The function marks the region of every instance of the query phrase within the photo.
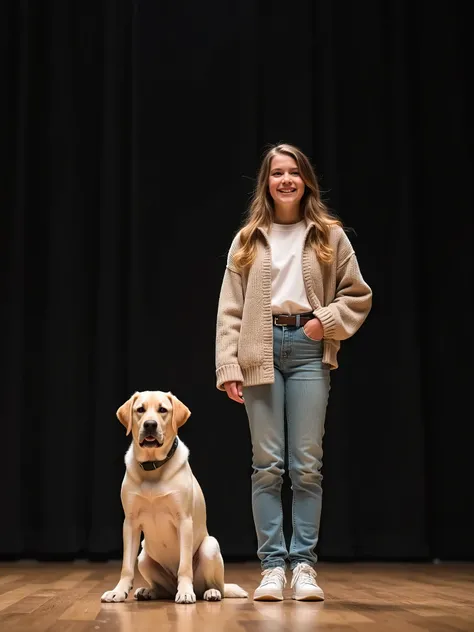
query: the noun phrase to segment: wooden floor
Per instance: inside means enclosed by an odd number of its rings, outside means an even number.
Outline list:
[[[116,561],[105,564],[93,564],[82,562],[68,564],[24,562],[0,564],[0,631],[5,632],[99,632],[104,631],[131,632],[302,632],[317,630],[349,632],[451,632],[455,630],[474,632],[474,564],[449,564],[429,565],[407,564],[338,564],[320,563],[318,571],[318,579],[326,594],[326,602],[293,602],[288,582],[285,602],[255,602],[250,598],[260,579],[258,564],[226,564],[226,581],[238,583],[249,591],[249,599],[229,599],[212,603],[202,602],[192,605],[177,605],[173,601],[135,602],[132,593],[127,602],[119,604],[102,604],[99,598],[103,592],[115,586],[121,566]],[[137,572],[135,588],[145,584]]]

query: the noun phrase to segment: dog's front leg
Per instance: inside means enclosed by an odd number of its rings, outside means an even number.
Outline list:
[[[175,600],[178,603],[196,603],[196,598],[193,587],[193,569],[192,565],[193,547],[193,522],[191,517],[186,517],[181,519],[178,526],[179,536],[179,551],[180,557],[179,562],[177,582],[177,592]]]
[[[133,586],[134,571],[140,543],[140,537],[141,531],[140,526],[135,523],[131,517],[125,517],[123,525],[123,558],[121,574],[119,582],[113,590],[105,592],[101,598],[101,602],[122,602],[126,600],[130,591]]]

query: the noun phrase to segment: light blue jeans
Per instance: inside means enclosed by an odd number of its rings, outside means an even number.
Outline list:
[[[250,427],[253,455],[252,494],[252,506],[258,546],[257,553],[263,569],[286,566],[287,560],[291,569],[301,562],[314,566],[317,560],[315,550],[318,540],[322,500],[321,473],[323,451],[322,446],[326,411],[330,387],[330,370],[322,361],[323,343],[311,340],[301,327],[273,326],[275,380],[273,384],[245,387],[243,393]],[[283,530],[283,517],[281,497],[285,458],[285,420],[288,434],[288,465],[293,497],[292,506],[292,534],[289,553],[286,546]]]

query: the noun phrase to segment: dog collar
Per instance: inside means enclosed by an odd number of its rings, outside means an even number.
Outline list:
[[[169,461],[174,454],[178,446],[178,437],[176,437],[172,446],[165,459],[152,461],[138,462],[141,468],[146,471],[151,471],[155,470],[159,468]]]

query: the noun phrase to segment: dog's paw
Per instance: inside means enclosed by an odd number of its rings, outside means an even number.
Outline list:
[[[196,596],[193,590],[183,591],[179,591],[178,589],[178,591],[175,598],[175,602],[177,603],[190,604],[194,604],[196,601]]]
[[[109,591],[105,591],[101,597],[101,602],[112,603],[124,602],[128,598],[128,593],[120,590],[113,590]]]
[[[210,589],[206,590],[203,596],[203,599],[207,601],[220,601],[222,598],[221,593],[219,590],[215,589]]]
[[[134,594],[134,599],[139,600],[154,600],[158,599],[158,597],[157,592],[153,589],[148,588],[144,587],[141,587],[136,590]]]

